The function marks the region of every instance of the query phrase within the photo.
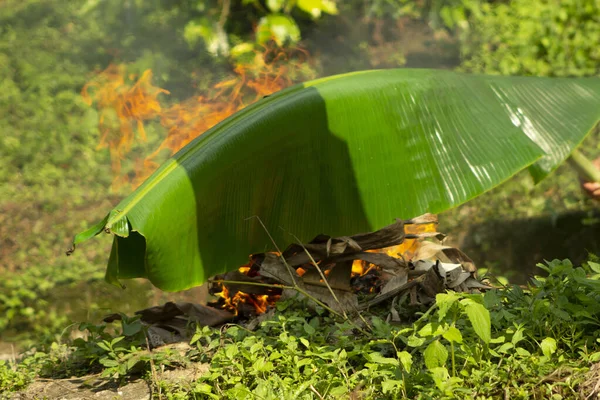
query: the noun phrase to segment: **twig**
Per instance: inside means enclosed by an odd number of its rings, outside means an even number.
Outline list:
[[[327,279],[324,274],[322,270],[318,265],[310,253],[302,243],[297,236],[291,234],[294,238],[300,245],[309,258],[312,264],[317,270],[320,274],[321,278],[327,287],[333,298],[338,304],[342,310],[342,313],[347,320],[348,318],[340,302],[335,293],[329,284]]]
[[[284,263],[290,275],[291,280],[296,288],[298,286],[296,280],[294,276],[295,271],[289,266],[287,262],[283,256],[283,253],[278,246],[271,235],[259,216],[254,216],[246,219],[247,220],[252,218],[256,218],[259,222],[265,231],[271,241],[275,247],[275,248],[280,255],[280,257]]]
[[[285,258],[282,251],[279,248],[268,230],[259,216],[255,216],[245,219],[256,218],[263,228],[278,252],[282,261],[287,269],[294,286],[288,288],[296,291],[302,294],[333,314],[344,319],[352,325],[363,334],[368,334],[364,330],[348,318],[342,306],[341,308],[343,315],[334,310],[323,302],[317,299],[299,286],[294,276],[294,271]],[[292,235],[300,244],[309,257],[312,263],[317,269],[326,283],[334,299],[341,305],[335,294],[327,282],[322,271],[318,266],[311,255],[300,241],[295,235]],[[360,318],[364,321],[369,328],[371,328],[362,315],[359,314]],[[285,286],[281,285],[280,287],[286,288]]]
[[[155,367],[153,357],[149,357],[149,358],[151,370],[153,381],[151,387],[151,393],[153,394],[154,391],[153,388],[155,385],[158,389],[158,393],[159,399],[162,399],[162,389],[158,382],[158,378]],[[148,351],[151,351],[151,348],[147,334],[145,338]]]
[[[219,25],[221,29],[223,29],[229,15],[230,9],[230,0],[223,0],[223,4],[221,14],[218,21],[218,25]]]
[[[316,390],[312,384],[310,386],[311,391],[312,391],[322,400],[324,399],[322,395]]]
[[[234,285],[241,285],[258,286],[274,288],[287,289],[292,289],[295,287],[282,284],[272,284],[256,282],[248,281],[242,281],[228,280],[216,279],[212,278],[207,281],[209,283],[226,283]]]
[[[86,378],[86,382],[93,378],[99,378],[102,373],[103,372],[98,372],[98,373],[86,375],[82,377],[74,378],[75,377],[61,378],[36,378],[35,381],[44,382],[48,382],[67,381],[72,381],[73,379],[77,379]]]

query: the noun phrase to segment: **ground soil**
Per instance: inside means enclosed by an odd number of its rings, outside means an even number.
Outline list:
[[[161,390],[155,382],[162,382],[166,385],[176,385],[185,387],[195,381],[203,374],[207,372],[209,368],[208,364],[192,363],[186,367],[168,370],[160,366],[153,366],[151,376],[148,380],[139,378],[122,384],[115,382],[109,382],[105,379],[100,379],[99,374],[63,379],[37,379],[23,391],[14,394],[8,399],[21,400],[45,399],[52,400],[68,400],[91,399],[110,400],[117,399],[140,400],[152,398],[152,394],[159,395]],[[190,347],[186,344],[180,343],[176,345],[179,350],[183,347]]]

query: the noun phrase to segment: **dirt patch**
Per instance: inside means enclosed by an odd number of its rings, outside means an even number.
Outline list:
[[[14,362],[17,358],[18,354],[20,354],[21,350],[18,344],[7,342],[0,341],[0,361],[12,361]]]
[[[579,393],[581,399],[600,399],[600,363],[595,363],[590,369],[586,375],[585,381],[580,385],[580,389]]]
[[[63,380],[49,380],[37,381],[31,384],[26,391],[20,392],[15,394],[12,399],[26,400],[33,399],[61,399],[68,400],[91,399],[101,399],[111,400],[118,398],[136,400],[151,399],[151,391],[148,383],[142,380],[132,382],[120,387],[116,385],[111,386],[104,384],[98,387],[94,387],[94,379],[89,377],[82,377]]]
[[[25,390],[14,394],[10,399],[19,400],[45,399],[52,400],[77,400],[81,399],[108,400],[120,399],[137,400],[151,399],[153,394],[156,390],[150,382],[140,379],[128,382],[120,386],[116,383],[110,383],[96,375],[90,375],[81,377],[65,379],[39,379],[35,381]],[[180,368],[172,370],[166,370],[158,365],[153,371],[151,380],[155,382],[162,382],[168,385],[185,385],[190,384],[207,372],[210,367],[206,364],[191,363],[187,368]]]

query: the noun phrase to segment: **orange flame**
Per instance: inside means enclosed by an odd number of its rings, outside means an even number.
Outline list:
[[[281,296],[277,294],[266,295],[260,295],[250,294],[238,291],[232,295],[225,286],[221,286],[222,291],[214,295],[223,298],[222,308],[226,309],[237,315],[241,304],[248,304],[253,306],[256,314],[261,314],[267,311],[268,307],[273,306]],[[390,256],[408,261],[413,259],[421,245],[421,241],[417,239],[405,239],[403,243],[390,247],[367,251],[375,253],[384,253]],[[432,222],[427,224],[408,224],[404,226],[405,234],[415,234],[432,232],[436,232],[437,224]],[[360,260],[353,261],[351,277],[366,275],[369,271],[380,268],[373,264]],[[256,276],[257,270],[252,270],[252,262],[238,268],[238,271],[249,276]],[[299,276],[303,276],[306,272],[305,268],[299,267],[296,270]],[[330,270],[324,270],[325,275],[329,274]],[[371,287],[372,292],[376,287]],[[273,254],[281,255],[278,252]]]
[[[133,83],[135,76],[127,76],[125,65],[111,65],[83,87],[82,95],[88,106],[94,104],[100,113],[99,127],[101,132],[99,147],[109,147],[111,156],[112,168],[115,179],[112,184],[115,189],[128,180],[128,176],[122,176],[121,162],[128,157],[135,138],[134,131],[135,126],[141,142],[146,140],[144,122],[156,118],[167,132],[165,139],[147,158],[135,160],[135,176],[130,182],[134,188],[140,185],[158,166],[157,156],[166,149],[171,156],[195,138],[221,121],[249,104],[286,87],[300,79],[315,78],[310,66],[310,58],[307,52],[301,49],[264,48],[260,51],[255,51],[249,62],[239,63],[234,67],[232,76],[217,83],[208,91],[200,95],[169,107],[163,107],[158,99],[158,94],[170,94],[165,90],[151,85],[152,72],[147,70]],[[94,89],[91,95],[89,89]]]
[[[381,249],[373,250],[369,250],[369,252],[380,253],[384,253],[392,257],[403,259],[407,261],[412,260],[420,247],[420,241],[416,239],[405,239],[404,242],[398,245]],[[435,223],[430,223],[426,224],[408,224],[404,226],[405,234],[415,234],[432,232],[436,232],[437,224]],[[352,267],[352,276],[361,276],[367,274],[371,269],[376,268],[376,266],[361,260],[354,260]]]
[[[232,297],[229,293],[228,289],[223,285],[223,291],[215,294],[215,295],[224,299],[223,308],[234,313],[234,315],[238,315],[240,304],[244,303],[253,306],[256,314],[257,315],[265,313],[269,307],[274,305],[280,297],[280,295],[254,295],[238,291]]]
[[[238,315],[240,304],[247,304],[253,306],[256,315],[265,313],[270,306],[274,306],[277,301],[280,297],[280,294],[267,294],[261,295],[255,294],[251,294],[239,291],[232,296],[226,286],[222,285],[222,291],[215,294],[216,297],[221,297],[224,301],[221,307],[234,313],[234,315]],[[252,272],[251,264],[250,263],[238,268],[239,272],[251,276]]]
[[[151,85],[152,72],[147,69],[135,83],[130,83],[137,77],[133,75],[125,77],[126,73],[124,65],[111,65],[83,87],[82,92],[83,99],[90,107],[94,102],[99,110],[99,128],[101,136],[98,148],[110,147],[112,170],[115,177],[114,185],[116,185],[121,173],[121,162],[129,152],[134,141],[134,126],[137,131],[141,141],[146,141],[146,134],[144,126],[144,121],[155,118],[161,114],[162,108],[158,98],[158,94],[170,94],[165,90]]]

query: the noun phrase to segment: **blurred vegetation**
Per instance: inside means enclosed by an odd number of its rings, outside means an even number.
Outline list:
[[[3,340],[38,340],[44,335],[57,335],[73,316],[89,318],[108,308],[130,311],[116,288],[104,288],[101,281],[109,246],[108,238],[91,246],[84,246],[70,258],[64,256],[72,235],[101,217],[129,188],[109,190],[113,179],[109,149],[100,147],[99,111],[85,103],[80,93],[86,84],[111,64],[124,66],[131,83],[149,69],[153,72],[152,84],[170,93],[161,98],[168,106],[212,91],[215,84],[237,76],[234,68],[270,46],[293,47],[310,56],[305,68],[290,80],[361,69],[403,66],[453,68],[474,72],[560,76],[598,75],[600,68],[600,4],[594,0],[570,0],[558,2],[514,0],[509,2],[464,0],[242,0],[5,0],[0,3],[0,271],[0,334]],[[595,206],[580,193],[576,176],[565,167],[535,188],[526,174],[484,196],[443,216],[442,223],[458,234],[491,219],[554,218],[569,210],[590,210]],[[153,152],[168,134],[157,118],[145,121],[146,141],[136,140],[129,146],[127,159],[122,161],[122,173],[126,176],[135,170],[135,159]],[[125,294],[137,299],[128,306],[143,305],[150,293],[147,285],[136,284]],[[600,153],[597,133],[584,146],[590,156]],[[480,248],[492,246],[481,231]],[[586,224],[597,223],[591,213]],[[117,299],[111,305],[105,298]]]
[[[460,31],[461,51],[464,57],[463,69],[474,72],[510,75],[569,76],[590,76],[600,74],[600,49],[597,45],[600,41],[600,2],[592,0],[536,1],[514,0],[509,2],[483,2],[469,1],[467,8],[469,17],[457,23]]]

